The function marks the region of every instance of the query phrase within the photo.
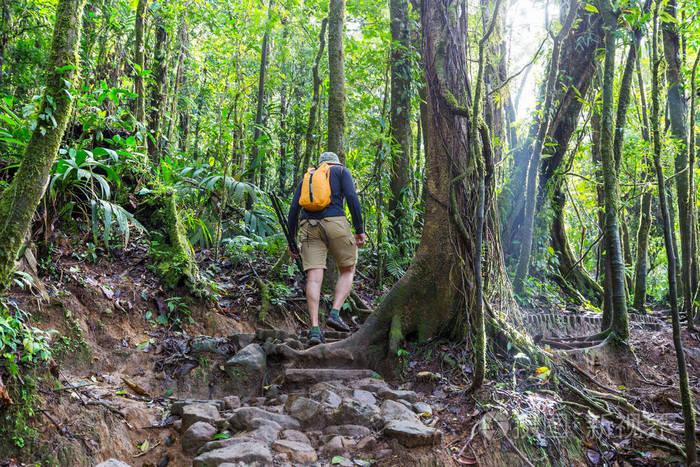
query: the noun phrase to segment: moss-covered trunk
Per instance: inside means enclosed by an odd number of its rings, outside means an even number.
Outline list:
[[[163,139],[162,130],[166,107],[168,87],[168,35],[165,26],[165,20],[161,14],[156,15],[155,38],[155,47],[153,57],[153,66],[154,70],[150,104],[149,123],[150,138],[148,140],[148,152],[154,165],[157,166],[160,164],[160,158],[163,145]]]
[[[135,21],[134,58],[134,90],[136,94],[135,109],[135,117],[138,123],[145,125],[146,116],[145,111],[145,94],[143,72],[145,68],[144,37],[144,22],[145,11],[148,0],[139,0],[137,6]]]
[[[28,144],[18,170],[11,184],[0,196],[0,276],[0,286],[7,288],[11,282],[17,256],[24,242],[29,229],[36,209],[45,191],[52,166],[63,137],[72,109],[72,96],[79,72],[79,64],[78,55],[84,0],[61,0],[57,7],[52,49],[47,66],[47,78],[44,96],[36,127]]]

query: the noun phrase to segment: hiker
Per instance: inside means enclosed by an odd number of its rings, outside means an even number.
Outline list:
[[[332,152],[323,152],[319,158],[318,167],[309,169],[296,190],[289,210],[288,223],[291,238],[295,238],[299,222],[300,253],[304,270],[306,274],[306,292],[307,304],[311,319],[308,343],[311,346],[325,342],[319,325],[318,314],[321,290],[328,251],[334,258],[339,270],[331,312],[326,322],[327,326],[347,333],[350,329],[340,316],[340,309],[351,291],[357,259],[357,248],[362,247],[366,240],[363,225],[360,203],[349,170],[341,164],[337,155]],[[348,203],[355,231],[354,235],[345,214],[344,199]]]

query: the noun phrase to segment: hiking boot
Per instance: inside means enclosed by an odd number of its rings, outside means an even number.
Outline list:
[[[309,332],[307,343],[309,347],[325,343],[325,339],[320,329],[310,329]]]
[[[331,312],[330,316],[326,322],[326,325],[335,330],[342,332],[350,332],[350,327],[345,323],[337,312]]]

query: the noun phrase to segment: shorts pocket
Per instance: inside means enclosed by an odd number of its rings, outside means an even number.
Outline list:
[[[323,225],[326,235],[329,240],[333,240],[348,236],[352,238],[352,232],[349,223],[346,218],[342,217],[343,218],[328,218],[324,219]]]

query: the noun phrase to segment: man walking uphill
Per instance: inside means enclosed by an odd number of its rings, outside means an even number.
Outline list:
[[[341,165],[337,155],[332,152],[325,152],[320,156],[318,167],[307,172],[295,193],[289,211],[288,222],[291,238],[295,238],[299,223],[300,253],[304,270],[306,274],[306,298],[312,326],[309,332],[309,345],[315,345],[324,342],[318,319],[318,314],[322,283],[328,251],[333,256],[339,269],[332,308],[326,324],[330,327],[340,331],[349,331],[349,327],[345,324],[340,316],[339,311],[351,290],[357,259],[357,248],[362,246],[366,239],[364,232],[360,205],[351,174],[347,168]],[[354,236],[351,227],[345,215],[344,200],[348,203],[355,232]]]

